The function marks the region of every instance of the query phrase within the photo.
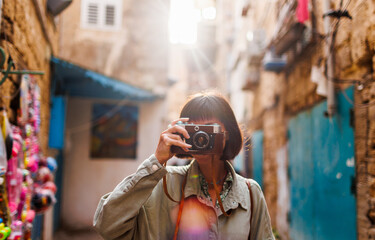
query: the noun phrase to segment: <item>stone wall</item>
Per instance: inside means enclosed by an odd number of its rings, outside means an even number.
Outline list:
[[[50,105],[50,60],[51,54],[56,54],[58,50],[57,41],[57,32],[53,17],[47,12],[46,5],[46,0],[39,1],[37,0],[30,0],[26,1],[20,0],[3,0],[1,25],[0,26],[1,36],[0,45],[5,51],[8,58],[10,55],[15,63],[16,70],[33,70],[44,71],[44,75],[40,76],[34,75],[41,90],[41,130],[39,138],[44,154],[47,154],[48,146],[48,141],[49,121],[50,113],[49,109]],[[17,75],[13,75],[0,86],[0,104],[5,106],[6,110],[11,122],[16,120],[16,113],[10,107],[11,97],[17,93],[18,81]]]
[[[50,78],[51,74],[50,63],[51,54],[58,54],[58,35],[53,16],[47,11],[46,4],[47,0],[2,0],[0,32],[0,47],[4,49],[7,57],[11,56],[15,64],[15,70],[32,70],[43,71],[45,75],[34,75],[41,92],[41,107],[40,111],[41,122],[41,126],[39,134],[39,140],[42,152],[46,156],[50,155],[48,147],[49,126],[50,114]],[[0,87],[0,105],[6,109],[9,119],[11,123],[16,123],[16,112],[11,106],[12,99],[18,97],[20,78],[16,75],[9,75],[8,79]],[[52,208],[44,215],[43,239],[52,239]]]
[[[122,14],[121,27],[117,30],[104,30],[96,28],[89,29],[82,26],[81,19],[81,0],[75,0],[60,17],[60,22],[59,26],[61,31],[60,47],[64,50],[58,55],[63,59],[86,68],[106,75],[133,85],[158,93],[165,93],[167,81],[168,51],[168,1],[142,1],[130,0],[122,1]]]
[[[335,76],[338,80],[335,84],[336,91],[354,84],[355,92],[354,105],[356,180],[357,225],[358,239],[375,239],[375,84],[374,80],[375,58],[375,1],[358,0],[360,1],[343,1],[343,8],[348,2],[347,9],[353,18],[352,20],[344,18],[339,22],[335,44]],[[311,17],[315,19],[315,27],[316,38],[313,44],[309,45],[295,61],[282,72],[278,74],[261,71],[260,80],[256,88],[251,91],[253,97],[251,111],[247,118],[248,129],[264,129],[264,163],[263,176],[265,197],[269,207],[273,225],[276,229],[281,224],[276,223],[278,190],[277,173],[277,151],[287,143],[287,128],[288,120],[303,110],[308,109],[326,99],[316,93],[317,85],[310,80],[312,66],[317,66],[320,60],[325,61],[327,57],[324,52],[325,44],[323,18],[323,0],[310,1]],[[250,2],[247,17],[251,17],[244,26],[252,26],[256,23],[266,30],[268,44],[276,23],[276,19],[285,0],[267,4],[269,9],[267,19],[258,15],[264,5]],[[338,9],[340,5],[340,0],[331,1],[331,9]],[[283,239],[287,239],[289,234],[282,234]],[[335,21],[331,26],[335,27]]]

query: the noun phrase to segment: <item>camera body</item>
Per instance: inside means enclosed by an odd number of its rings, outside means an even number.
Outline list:
[[[185,128],[188,133],[190,137],[189,139],[184,138],[181,134],[179,134],[184,141],[192,146],[188,152],[177,146],[171,146],[171,152],[176,154],[177,157],[182,158],[188,157],[192,157],[192,154],[205,155],[222,154],[224,149],[225,133],[222,128],[219,124],[213,124],[205,125],[193,124],[178,122],[180,123],[175,124]]]

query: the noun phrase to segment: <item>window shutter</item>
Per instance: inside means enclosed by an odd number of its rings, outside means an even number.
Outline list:
[[[97,25],[98,23],[98,18],[99,8],[98,4],[93,3],[89,3],[87,9],[88,12],[87,17],[87,23],[90,25]]]
[[[81,0],[81,24],[82,28],[113,31],[114,30],[118,30],[121,28],[122,0]]]
[[[106,5],[105,18],[105,25],[110,26],[114,26],[115,24],[115,6],[113,5]]]

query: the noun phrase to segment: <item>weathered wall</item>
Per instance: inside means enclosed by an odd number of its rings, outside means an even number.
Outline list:
[[[152,103],[143,103],[139,105],[139,114],[137,156],[136,160],[128,159],[91,159],[89,155],[90,149],[90,122],[92,118],[91,111],[93,103],[109,103],[116,104],[116,102],[97,100],[93,100],[78,98],[69,98],[67,107],[66,134],[64,154],[64,169],[63,190],[61,215],[63,228],[70,230],[79,230],[92,228],[93,217],[98,203],[101,197],[105,194],[112,191],[119,182],[129,175],[135,172],[138,166],[155,151],[160,132],[165,128],[160,122],[154,119],[161,119],[165,111],[163,102],[159,101]]]
[[[50,107],[50,60],[51,54],[58,54],[58,33],[53,18],[46,9],[46,0],[3,0],[0,30],[0,45],[5,51],[8,58],[10,55],[15,63],[15,69],[20,70],[34,70],[43,71],[45,74],[41,76],[34,75],[41,90],[41,127],[39,135],[40,144],[43,154],[48,156],[48,141],[49,129]],[[13,97],[17,96],[19,83],[17,75],[11,75],[0,87],[0,105],[5,107],[11,122],[15,123],[17,113],[11,108],[10,104]],[[46,213],[44,218],[45,224],[43,228],[43,238],[48,239],[52,239],[52,208]]]
[[[356,187],[357,215],[357,225],[358,239],[375,239],[375,85],[374,81],[375,57],[375,1],[358,0],[360,1],[344,1],[343,7],[347,7],[347,9],[354,19],[342,19],[338,27],[335,46],[335,56],[336,60],[335,69],[337,79],[344,79],[349,81],[335,83],[336,89],[341,89],[355,84],[354,118],[355,128],[355,154],[357,183]],[[317,37],[315,44],[305,49],[298,59],[284,71],[278,74],[261,71],[260,81],[257,87],[250,92],[253,96],[252,107],[247,109],[252,112],[246,115],[249,129],[264,129],[264,163],[263,176],[265,196],[269,207],[273,225],[278,230],[283,229],[282,234],[283,239],[287,239],[289,234],[285,231],[285,224],[278,222],[283,219],[277,206],[279,184],[278,179],[278,172],[277,153],[287,142],[287,129],[288,119],[294,116],[303,110],[308,109],[325,99],[316,93],[317,85],[310,80],[312,66],[318,65],[319,60],[326,61],[323,18],[323,6],[324,0],[309,1],[312,12],[310,16],[316,18],[316,27],[315,32],[323,38]],[[267,35],[267,43],[272,38],[276,24],[276,20],[282,6],[287,1],[280,1],[261,3],[249,1],[249,6],[246,23],[239,27],[250,29],[265,28]],[[334,0],[331,5],[332,9],[338,9],[340,5],[340,0]],[[231,49],[236,54],[239,50]],[[269,9],[264,12],[264,6]]]
[[[127,0],[122,2],[122,18],[121,29],[114,31],[107,31],[91,29],[86,29],[81,27],[81,0],[75,0],[64,13],[60,16],[60,24],[61,36],[60,43],[61,49],[65,49],[58,56],[81,66],[115,78],[139,87],[159,93],[164,93],[167,82],[168,50],[168,1],[145,1]]]
[[[348,10],[353,16],[353,21],[343,20],[339,26],[336,45],[336,77],[343,79],[357,79],[364,80],[364,74],[373,72],[372,60],[371,58],[374,53],[373,37],[370,30],[374,23],[372,20],[374,12],[373,10],[374,2],[366,1],[359,1],[348,6]],[[370,230],[371,224],[367,215],[375,210],[373,204],[374,201],[369,197],[369,193],[366,188],[371,186],[373,179],[369,173],[369,184],[366,183],[366,172],[363,166],[365,164],[371,164],[371,160],[373,156],[371,150],[374,136],[371,133],[372,123],[375,116],[371,116],[371,107],[363,105],[355,105],[355,132],[357,175],[357,203],[358,239],[366,239],[371,238],[374,230]],[[316,87],[310,80],[310,76],[311,66],[316,65],[318,58],[326,56],[321,52],[325,42],[318,42],[312,50],[303,54],[310,57],[304,57],[297,63],[295,63],[289,74],[285,75],[285,83],[287,91],[283,93],[286,99],[285,104],[286,114],[276,118],[280,119],[286,119],[304,109],[309,108],[322,99],[322,98],[315,93]],[[355,101],[356,104],[370,103],[374,101],[374,82],[364,86],[363,91],[357,91]],[[322,8],[318,6],[315,13],[319,20],[322,13]],[[276,139],[285,137],[285,134],[274,134],[270,137]],[[318,21],[318,32],[323,32],[322,21]],[[272,178],[267,181],[266,186],[275,184]],[[344,84],[336,84],[336,88],[343,88]],[[317,6],[323,5],[322,1],[316,1]],[[375,197],[375,194],[370,192],[370,197]],[[337,2],[334,7],[338,8],[338,0]],[[273,160],[266,157],[265,161]],[[267,115],[263,118],[267,122]],[[265,168],[265,172],[270,171]],[[371,208],[370,212],[367,210]]]
[[[5,51],[8,58],[9,54],[15,62],[16,69],[20,70],[24,69],[44,71],[46,73],[42,76],[35,76],[38,84],[41,90],[41,131],[39,137],[44,154],[47,154],[49,118],[50,67],[49,62],[51,54],[58,52],[57,39],[58,35],[55,26],[53,18],[47,11],[46,6],[46,0],[40,1],[4,0],[2,9],[1,32],[1,40],[0,45]],[[11,80],[6,80],[4,84],[0,87],[1,104],[5,106],[11,121],[15,120],[15,112],[11,111],[10,106],[11,98],[8,96],[12,96],[18,91],[15,85]],[[17,77],[12,75],[12,79],[17,83]]]

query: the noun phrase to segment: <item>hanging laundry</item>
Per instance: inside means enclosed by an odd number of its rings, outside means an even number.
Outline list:
[[[308,0],[298,0],[298,4],[296,12],[297,16],[298,22],[303,23],[307,20],[309,19],[309,15],[308,4],[309,6]]]

